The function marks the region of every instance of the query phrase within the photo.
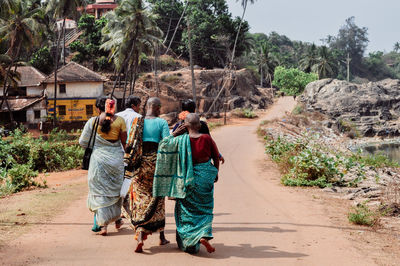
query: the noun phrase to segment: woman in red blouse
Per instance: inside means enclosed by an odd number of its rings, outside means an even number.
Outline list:
[[[208,242],[213,238],[212,233],[212,227],[214,200],[213,191],[214,193],[214,183],[218,181],[219,157],[219,152],[217,147],[210,135],[198,133],[201,126],[199,116],[194,113],[189,113],[185,120],[185,125],[188,130],[190,139],[192,157],[194,173],[194,189],[188,191],[184,199],[177,199],[175,209],[175,213],[177,229],[177,238],[178,246],[187,253],[198,253],[201,244],[204,245],[209,253],[215,252],[215,248]]]

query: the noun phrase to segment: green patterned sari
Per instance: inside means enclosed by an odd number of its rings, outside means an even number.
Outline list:
[[[163,139],[160,143],[157,158],[157,162],[153,187],[153,196],[168,196],[176,198],[175,213],[175,218],[177,230],[176,235],[178,245],[181,250],[191,253],[198,253],[200,246],[199,242],[201,238],[212,239],[212,227],[214,200],[213,196],[214,188],[214,183],[218,170],[209,162],[192,165],[190,142],[189,135],[186,134],[175,138],[171,137]]]

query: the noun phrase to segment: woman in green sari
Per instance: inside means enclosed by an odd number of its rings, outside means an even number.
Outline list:
[[[189,133],[176,138],[166,138],[160,144],[157,159],[157,165],[154,179],[153,192],[153,196],[170,196],[176,198],[175,213],[175,218],[177,230],[176,235],[178,245],[181,250],[190,253],[195,253],[199,252],[200,244],[204,245],[208,252],[212,253],[216,249],[208,242],[213,238],[212,231],[212,227],[214,200],[213,196],[214,188],[214,182],[218,181],[219,157],[219,153],[216,144],[208,134],[199,134],[200,120],[197,114],[192,113],[187,115],[185,123]]]

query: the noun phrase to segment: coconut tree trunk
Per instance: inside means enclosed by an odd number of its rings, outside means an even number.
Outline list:
[[[263,87],[263,68],[261,65],[260,70],[260,87]]]
[[[127,80],[129,75],[128,73],[130,72],[130,68],[129,67],[125,73],[124,86],[123,92],[122,103],[120,107],[120,111],[121,110],[124,108],[125,102],[125,98],[127,86]]]
[[[190,0],[187,0],[186,6],[185,7],[175,28],[174,32],[172,36],[169,44],[167,49],[164,54],[167,54],[169,50],[170,49],[176,34],[178,28],[181,22],[181,21],[185,14],[188,7],[189,3]]]
[[[191,76],[192,90],[193,100],[197,105],[196,96],[195,79],[194,73],[193,58],[191,42],[191,31],[189,19],[187,19],[188,40],[189,51],[190,59],[190,61]]]
[[[56,127],[57,123],[57,87],[58,83],[57,76],[59,60],[59,51],[60,41],[63,29],[64,29],[65,25],[66,18],[63,18],[63,20],[62,29],[58,32],[58,36],[57,40],[55,61],[54,82],[54,96],[53,123],[53,127]]]
[[[233,64],[233,59],[234,61],[236,47],[237,43],[241,28],[244,18],[247,7],[247,1],[245,1],[242,15],[238,30],[238,32],[237,32],[234,44],[233,51],[232,50],[231,64]]]
[[[3,86],[3,97],[2,101],[0,105],[0,110],[2,107],[4,102],[5,102],[9,113],[11,123],[15,122],[14,121],[14,119],[12,111],[7,100],[8,89],[8,85],[7,82],[9,78],[11,71],[11,69],[19,55],[21,47],[21,43],[19,43],[18,46],[15,56],[12,57],[12,60],[10,64],[7,69]]]
[[[172,14],[171,14],[168,27],[165,38],[163,42],[163,44],[165,44],[168,38],[170,29],[171,28],[172,20]]]

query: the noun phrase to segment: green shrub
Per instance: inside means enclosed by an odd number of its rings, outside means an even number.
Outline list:
[[[216,128],[219,127],[223,126],[224,125],[220,122],[210,122],[206,125],[208,125],[210,131],[211,131]]]
[[[307,73],[303,72],[296,68],[287,69],[281,66],[275,67],[274,78],[272,85],[278,88],[282,91],[287,95],[298,95],[302,93],[307,84],[314,81],[318,79],[318,75],[314,73]]]
[[[14,164],[12,168],[7,171],[8,178],[10,179],[12,187],[15,188],[13,192],[17,192],[22,190],[22,189],[31,187],[32,186],[39,186],[39,184],[33,180],[38,175],[37,171],[32,170],[32,166],[29,162],[29,164]]]
[[[367,155],[362,155],[361,152],[357,152],[351,156],[352,159],[366,166],[377,168],[391,167],[396,168],[400,167],[399,163],[392,160],[390,158],[383,154]]]
[[[266,136],[266,144],[265,148],[267,153],[271,156],[271,159],[277,163],[281,169],[283,175],[281,180],[284,185],[291,186],[313,186],[324,187],[332,185],[349,186],[354,186],[364,178],[365,174],[363,169],[364,165],[350,156],[342,154],[331,155],[331,153],[324,148],[313,144],[312,138],[307,136],[303,136],[304,138],[295,142],[289,140],[280,136],[275,139]],[[354,172],[355,179],[344,183],[343,176],[350,170]]]
[[[248,108],[239,108],[231,111],[232,115],[233,115],[240,118],[250,118],[248,119],[256,118],[257,116],[257,115],[252,109]]]
[[[304,112],[304,108],[305,108],[303,104],[298,104],[298,106],[297,104],[293,110],[292,109],[292,114],[295,115],[299,115],[303,113]]]
[[[34,186],[42,186],[33,180],[38,174],[38,172],[58,171],[72,169],[80,166],[84,151],[78,144],[78,135],[72,134],[67,134],[67,132],[62,130],[54,130],[48,135],[48,139],[40,138],[33,138],[30,134],[24,133],[20,129],[16,129],[7,140],[0,139],[0,196],[2,196],[19,191],[27,187]]]
[[[180,80],[180,77],[176,75],[172,74],[167,74],[162,76],[161,77],[161,81],[168,83],[173,83]]]
[[[316,180],[322,178],[329,180],[334,178],[339,172],[337,167],[338,165],[334,158],[328,156],[322,152],[317,149],[311,147],[303,150],[296,155],[289,158],[290,162],[293,166],[290,172],[288,173],[289,177],[302,179],[309,180]]]
[[[179,66],[179,62],[172,57],[168,55],[164,55],[160,57],[160,59],[161,65],[163,70],[170,69],[174,69]]]
[[[360,225],[372,226],[376,224],[378,220],[380,215],[378,213],[371,211],[367,205],[366,206],[366,202],[364,202],[355,207],[353,207],[353,212],[348,213],[348,218],[350,222],[355,224]]]
[[[46,74],[50,74],[51,73],[53,69],[54,61],[49,49],[46,45],[38,50],[33,54],[31,59],[29,63],[34,67]]]

